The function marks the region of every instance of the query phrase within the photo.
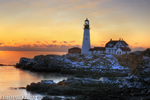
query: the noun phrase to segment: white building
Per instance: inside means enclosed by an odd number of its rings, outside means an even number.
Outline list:
[[[102,53],[115,54],[120,54],[118,55],[123,54],[129,54],[131,50],[128,46],[128,44],[122,39],[123,40],[120,39],[116,41],[111,39],[110,40],[108,43],[106,43],[105,47],[96,47],[92,48],[89,50],[91,53],[92,54]]]
[[[81,54],[89,54],[90,52],[89,53],[90,45],[90,34],[89,21],[87,18],[84,23],[84,29],[83,40],[82,45]]]

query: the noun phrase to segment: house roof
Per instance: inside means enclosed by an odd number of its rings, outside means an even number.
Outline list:
[[[106,47],[110,47],[109,44],[112,44],[111,48],[112,47],[114,47],[116,43],[120,41],[124,46],[128,45],[125,41],[121,40],[114,40],[116,41],[111,40],[104,46]]]
[[[131,49],[127,47],[121,47],[119,48],[123,51],[131,51]]]
[[[82,50],[78,47],[72,47],[74,48],[70,48],[69,50],[76,49],[77,50],[78,49]]]
[[[105,51],[105,47],[93,47],[95,48],[90,48],[89,52],[90,51],[95,51],[93,50],[100,51]]]

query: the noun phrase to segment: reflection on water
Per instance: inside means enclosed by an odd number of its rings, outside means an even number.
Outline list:
[[[39,55],[47,55],[51,54],[62,55],[67,53],[65,52],[42,52],[28,51],[0,51],[0,64],[14,64],[18,63],[21,57],[33,58],[34,56]]]
[[[29,74],[34,77],[37,77],[38,79],[45,80],[52,80],[57,83],[61,80],[59,79],[64,80],[62,79],[67,79],[68,75],[64,75],[57,73],[47,73],[41,72],[37,72],[23,71],[28,74]]]
[[[67,79],[68,76],[59,74],[47,73],[35,73],[27,71],[23,71],[15,68],[11,66],[3,66],[5,67],[0,66],[0,99],[3,96],[11,95],[12,96],[29,96],[36,95],[36,96],[39,94],[35,94],[25,91],[27,90],[21,89],[11,89],[12,87],[14,88],[21,87],[25,87],[26,85],[31,83],[32,82],[39,82],[44,79],[47,80],[53,80],[55,82],[62,81],[60,80]]]

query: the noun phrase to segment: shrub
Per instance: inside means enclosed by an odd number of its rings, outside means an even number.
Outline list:
[[[69,59],[71,61],[77,61],[77,57],[71,57],[71,56],[66,59]]]
[[[84,65],[87,66],[89,62],[87,62],[89,61],[85,59],[83,62]]]
[[[123,55],[120,55],[118,58],[117,56],[119,64],[122,66],[126,66],[130,68],[131,74],[132,76],[132,74],[136,75],[138,67],[139,68],[142,64],[143,66],[144,60],[142,56],[143,55],[136,55],[127,54]]]

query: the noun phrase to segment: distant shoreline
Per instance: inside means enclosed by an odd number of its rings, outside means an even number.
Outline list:
[[[0,66],[14,66],[16,65],[12,65],[8,64],[9,65],[5,64],[0,64]]]

